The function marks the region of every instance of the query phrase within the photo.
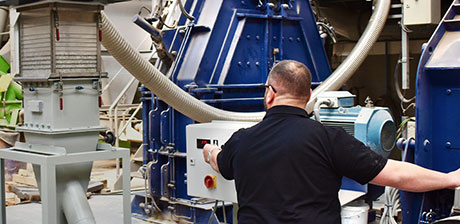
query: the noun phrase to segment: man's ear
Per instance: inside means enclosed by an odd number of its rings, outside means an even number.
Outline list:
[[[270,89],[269,90],[267,93],[267,96],[265,98],[266,102],[265,102],[267,106],[271,104],[272,103],[273,103],[275,96],[274,92]]]
[[[312,93],[312,89],[310,87],[310,92],[308,97],[307,102],[310,100]]]

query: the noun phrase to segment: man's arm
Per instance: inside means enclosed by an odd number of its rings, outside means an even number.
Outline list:
[[[203,149],[203,157],[205,161],[205,162],[209,163],[214,170],[219,173],[220,173],[217,162],[217,157],[221,150],[218,146],[209,144],[206,144]]]
[[[460,186],[460,169],[447,173],[443,173],[427,169],[414,164],[392,160],[389,159],[382,170],[370,183],[383,186],[391,186],[403,190],[413,192],[422,192],[448,188],[454,188]]]

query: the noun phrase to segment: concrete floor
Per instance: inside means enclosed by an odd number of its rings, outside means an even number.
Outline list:
[[[122,224],[122,195],[96,195],[89,198],[89,203],[93,211],[97,224]],[[30,203],[28,204],[21,204],[13,206],[9,206],[6,208],[7,224],[41,224],[41,204],[37,203]],[[133,218],[132,220],[132,224],[141,224],[152,223]]]

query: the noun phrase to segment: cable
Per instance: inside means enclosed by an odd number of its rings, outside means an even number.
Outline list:
[[[397,131],[397,135],[396,139],[399,139],[402,134],[402,131],[405,126],[407,123],[407,122],[411,121],[415,121],[416,120],[412,118],[408,118],[404,120],[404,122],[403,120],[399,126],[398,130]]]
[[[410,103],[415,100],[415,96],[409,99],[406,99],[400,89],[398,81],[397,81],[399,77],[399,70],[401,62],[401,59],[398,59],[398,61],[395,67],[394,74],[394,87],[398,97],[399,98],[401,102],[408,103]]]
[[[147,196],[150,196],[150,198],[154,207],[157,211],[161,213],[162,211],[157,204],[156,205],[155,199],[152,194],[151,180],[150,177],[151,168],[154,163],[154,161],[150,161],[147,165],[147,167],[145,177],[147,177],[143,180],[145,180],[145,205],[146,207],[148,203]]]
[[[195,17],[194,17],[188,13],[185,9],[183,3],[182,5],[182,0],[177,0],[179,7],[183,15],[190,20],[194,21],[195,19]]]
[[[400,203],[400,199],[399,190],[395,188],[391,187],[385,187],[385,191],[384,195],[385,199],[385,206],[379,223],[382,224],[397,224],[396,220],[394,218],[397,214],[398,210],[399,210],[401,205]]]
[[[167,24],[166,23],[161,16],[158,18],[163,25],[170,29],[174,29],[176,28],[178,23],[176,22],[178,21],[174,21],[173,25],[171,26]]]
[[[149,12],[150,15],[152,12],[150,9],[144,6],[142,6],[139,10],[138,15],[141,15],[142,11],[142,9],[144,9]]]

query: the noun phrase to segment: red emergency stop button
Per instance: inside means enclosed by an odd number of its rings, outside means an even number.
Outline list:
[[[211,189],[215,189],[217,184],[216,177],[215,175],[206,175],[204,179],[204,186],[205,184],[206,188]]]

